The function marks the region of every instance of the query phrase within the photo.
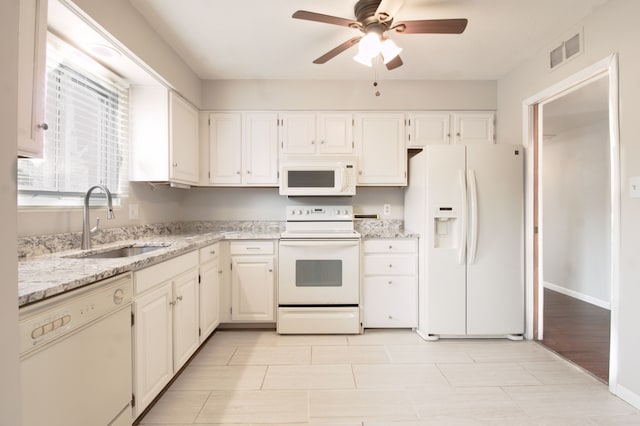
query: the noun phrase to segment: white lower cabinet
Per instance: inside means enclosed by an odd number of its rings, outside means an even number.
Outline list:
[[[134,397],[133,418],[139,416],[196,350],[199,344],[198,328],[199,324],[198,265],[198,251],[194,251],[150,267],[134,272],[133,329],[133,387]]]
[[[417,239],[366,239],[363,244],[363,328],[416,328],[418,317],[417,313],[418,301],[418,274]]]
[[[218,243],[199,249],[200,263],[200,292],[199,296],[200,304],[199,308],[200,318],[200,344],[206,339],[220,323],[220,277],[222,274],[220,267],[220,243]]]
[[[274,241],[232,241],[230,245],[231,261],[231,321],[262,322],[273,322],[275,318],[275,300]]]

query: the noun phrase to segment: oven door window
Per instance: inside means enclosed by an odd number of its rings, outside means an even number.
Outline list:
[[[295,283],[296,287],[341,287],[343,278],[342,267],[342,260],[338,259],[323,260],[313,259],[296,259]]]

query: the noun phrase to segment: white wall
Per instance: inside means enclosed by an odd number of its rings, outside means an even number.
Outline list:
[[[377,214],[383,219],[403,219],[403,189],[396,187],[380,188],[366,187],[358,187],[354,197],[298,197],[290,198],[278,194],[278,188],[198,188],[189,190],[183,200],[181,217],[185,220],[264,220],[283,221],[285,217],[285,207],[291,205],[320,204],[343,205],[353,205],[355,214]],[[383,204],[391,204],[391,214],[383,217]]]
[[[546,50],[539,52],[521,66],[498,81],[498,124],[497,133],[499,141],[510,140],[522,140],[522,101],[615,52],[619,53],[619,82],[621,170],[622,193],[621,198],[621,216],[619,338],[619,349],[611,355],[618,356],[619,368],[617,392],[640,407],[640,370],[637,366],[640,343],[638,336],[640,289],[638,278],[640,274],[640,252],[637,245],[640,240],[640,199],[629,198],[628,177],[640,175],[640,119],[640,86],[637,81],[640,74],[640,59],[637,42],[640,38],[640,27],[637,22],[640,11],[640,3],[636,0],[617,0],[606,2],[581,22],[584,32],[584,53],[554,71],[547,70],[548,58]]]
[[[446,110],[495,110],[497,105],[496,81],[380,81],[377,89],[373,87],[372,82],[362,81],[320,81],[316,80],[304,81],[272,80],[208,80],[203,82],[203,93],[202,110],[356,110],[398,110],[402,111],[435,109]],[[380,91],[380,96],[375,96],[376,89]]]
[[[590,125],[565,131],[545,140],[543,147],[543,225],[544,281],[560,287],[559,291],[575,294],[583,300],[603,306],[610,304],[610,222],[609,159],[608,150],[609,146],[608,119]]]
[[[124,46],[161,76],[176,90],[198,107],[201,106],[202,85],[199,78],[147,22],[141,14],[126,0],[63,0],[69,3],[74,3],[88,16],[117,40],[121,46]]]
[[[108,228],[176,221],[180,219],[182,200],[187,191],[182,189],[172,188],[166,185],[153,186],[146,183],[130,183],[128,197],[122,200],[122,205],[114,207],[115,219],[106,220],[106,212],[104,208],[92,207],[90,213],[92,227],[95,222],[96,218],[100,218],[100,228]],[[70,208],[19,208],[18,209],[18,237],[73,232],[78,232],[82,231],[83,213],[82,207]],[[138,219],[129,219],[129,204],[138,204],[139,215]],[[95,201],[90,200],[90,205],[95,207]],[[100,190],[93,193],[99,194]]]
[[[2,239],[0,246],[0,269],[2,273],[2,280],[0,284],[0,340],[1,344],[0,355],[0,425],[20,425],[20,383],[18,359],[18,321],[17,298],[18,298],[16,244],[16,157],[17,135],[17,115],[18,39],[18,9],[20,0],[7,0],[2,2],[2,13],[0,13],[0,58],[2,58],[2,77],[0,81],[0,126],[2,133],[0,141],[0,232]]]

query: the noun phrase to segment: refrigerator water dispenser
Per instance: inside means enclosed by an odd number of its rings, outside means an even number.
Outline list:
[[[457,249],[459,244],[458,238],[459,226],[458,214],[455,208],[451,206],[440,206],[442,207],[437,207],[433,217],[434,244],[434,248]]]

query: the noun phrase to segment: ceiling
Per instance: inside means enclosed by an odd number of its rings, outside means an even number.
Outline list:
[[[354,46],[323,65],[312,64],[313,60],[345,41],[361,33],[357,30],[328,24],[292,19],[291,15],[297,10],[306,10],[349,19],[354,19],[353,6],[356,0],[139,0],[129,1],[201,79],[369,80],[374,76],[390,80],[497,80],[539,49],[547,48],[605,0],[405,0],[394,21],[431,19],[468,18],[469,24],[462,35],[410,34],[389,34],[404,51],[400,54],[405,65],[390,72],[382,64],[368,68],[352,60],[358,48]]]

